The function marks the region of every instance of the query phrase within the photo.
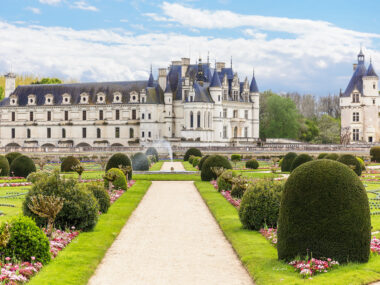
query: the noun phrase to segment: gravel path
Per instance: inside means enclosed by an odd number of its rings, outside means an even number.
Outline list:
[[[184,168],[182,163],[180,162],[164,162],[161,168],[161,171],[170,171],[171,169],[171,167],[173,167],[175,171],[185,171],[185,168]]]
[[[151,285],[162,284],[198,284],[217,285],[226,284],[231,285],[254,284],[250,277],[221,231],[195,187],[192,181],[160,181],[152,183],[151,187],[109,250],[89,282],[90,285],[119,284],[147,284]]]

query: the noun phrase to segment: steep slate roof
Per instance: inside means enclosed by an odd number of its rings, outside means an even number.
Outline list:
[[[378,77],[373,67],[372,62],[370,62],[370,64],[366,72],[365,76],[373,76]]]
[[[210,83],[203,83],[203,86],[197,83],[199,82],[194,82],[194,89],[195,93],[194,102],[205,102],[212,103],[214,102],[208,90],[209,84]]]
[[[214,74],[211,81],[210,87],[222,87],[222,85],[217,71],[215,69]]]
[[[346,89],[342,95],[342,97],[349,97],[353,91],[355,89],[357,89],[362,95],[363,93],[363,84],[362,77],[365,76],[366,72],[366,68],[364,62],[359,62]]]
[[[253,92],[258,93],[259,91],[257,83],[253,72],[253,76],[250,84],[250,92]]]
[[[54,105],[60,105],[62,102],[62,95],[66,93],[71,95],[71,104],[74,105],[79,103],[80,99],[80,94],[85,93],[89,94],[89,104],[93,104],[97,101],[96,97],[97,93],[102,92],[106,95],[106,103],[112,103],[113,99],[113,94],[119,91],[122,95],[122,103],[128,103],[130,100],[130,92],[135,91],[139,93],[142,89],[146,89],[147,97],[146,103],[163,104],[164,100],[163,91],[156,82],[153,83],[154,87],[148,87],[148,81],[131,81],[127,82],[110,82],[88,83],[62,84],[32,85],[28,85],[18,86],[12,94],[16,95],[18,98],[18,106],[26,106],[28,102],[28,95],[32,94],[36,96],[36,105],[45,105],[45,94],[52,94],[54,98]],[[5,106],[9,105],[9,97],[0,102],[0,106]]]

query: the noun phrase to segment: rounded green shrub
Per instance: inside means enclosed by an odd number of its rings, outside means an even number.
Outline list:
[[[293,161],[297,156],[297,154],[293,152],[288,152],[283,158],[281,164],[281,171],[284,172],[290,172]]]
[[[243,197],[244,194],[247,189],[246,187],[241,187],[243,186],[239,183],[234,183],[232,186],[231,192],[231,196],[235,198],[239,198],[239,199]]]
[[[361,166],[362,171],[365,171],[366,169],[365,164],[363,159],[359,157],[356,157],[356,158],[360,164]]]
[[[122,153],[116,153],[110,157],[107,163],[105,171],[107,171],[106,172],[112,168],[119,168],[120,164],[122,167],[131,166],[132,168],[132,165],[131,161],[128,156]],[[128,172],[128,179],[132,179],[132,169]]]
[[[87,189],[92,192],[92,193],[98,202],[100,212],[105,213],[107,212],[110,206],[110,197],[109,193],[105,190],[103,185],[99,183],[90,183],[86,185]]]
[[[47,171],[43,170],[43,171],[40,170],[35,172],[30,173],[27,177],[27,181],[30,182],[35,183],[42,179],[47,179],[51,173]]]
[[[257,160],[255,159],[251,159],[247,161],[245,165],[247,167],[245,168],[252,169],[257,169],[259,166],[259,164]]]
[[[115,189],[120,189],[127,190],[127,182],[126,177],[123,172],[123,171],[118,168],[113,168],[107,171],[107,173],[110,173],[116,175],[116,178],[112,183]],[[105,178],[104,183],[106,188],[107,187],[108,189],[109,183]]]
[[[202,154],[200,150],[196,148],[191,148],[187,150],[184,156],[184,161],[188,161],[190,156],[192,155],[195,156],[202,157]]]
[[[7,159],[9,163],[10,166],[13,161],[14,160],[18,157],[22,155],[21,153],[17,152],[9,152],[11,153],[7,153],[5,156]]]
[[[325,158],[328,154],[329,153],[320,153],[317,158],[317,159],[321,159]]]
[[[148,156],[154,156],[155,160],[154,162],[158,162],[159,158],[158,151],[157,152],[156,148],[152,147],[150,147],[146,150],[145,154]]]
[[[215,174],[212,170],[213,167],[222,167],[225,169],[232,169],[232,167],[228,159],[223,156],[217,155],[210,155],[204,162],[201,171],[201,177],[202,181],[210,181],[217,178]]]
[[[362,167],[360,164],[360,163],[355,156],[349,154],[345,154],[345,155],[340,156],[337,161],[346,165],[350,168],[359,176],[361,176],[362,171]]]
[[[251,185],[245,192],[241,201],[239,212],[239,216],[244,228],[255,230],[259,230],[265,226],[272,227],[276,227],[279,213],[281,196],[284,183],[270,180],[263,180]]]
[[[294,170],[287,180],[282,196],[278,225],[278,241],[277,246],[279,259],[289,261],[298,256],[308,256],[312,254],[313,258],[331,258],[341,263],[350,262],[368,262],[370,251],[371,226],[370,213],[367,195],[364,186],[356,174],[345,165],[336,161],[322,159],[305,163]]]
[[[145,171],[149,170],[150,163],[147,157],[144,153],[138,152],[132,156],[132,164],[133,170],[140,171]]]
[[[32,159],[27,156],[23,155],[22,155],[13,160],[12,164],[10,166],[10,173],[15,176],[21,177],[25,177],[25,178],[31,173],[36,171],[36,167]]]
[[[10,166],[8,160],[5,156],[1,155],[0,156],[0,176],[9,176],[10,170]]]
[[[300,154],[294,159],[291,167],[291,171],[292,171],[302,164],[313,160],[313,159],[310,155],[306,154]]]
[[[188,160],[188,161],[191,165],[193,162],[193,158],[194,160],[195,156],[191,155]]]
[[[336,153],[331,153],[327,155],[323,158],[326,159],[333,160],[337,160],[339,157],[340,156]]]
[[[218,191],[222,191],[223,190],[228,191],[232,190],[232,180],[235,176],[236,178],[236,173],[234,171],[230,170],[226,170],[217,178],[218,190]]]
[[[204,162],[209,156],[210,155],[206,155],[202,157],[198,165],[198,169],[201,170]]]
[[[61,166],[61,171],[64,172],[71,172],[73,171],[73,167],[79,164],[80,164],[80,160],[72,156],[68,156],[62,161]]]
[[[232,154],[231,156],[231,160],[236,166],[236,163],[241,161],[242,158],[240,154]]]
[[[198,166],[201,159],[201,157],[194,157],[192,162],[192,166],[194,167]]]
[[[55,222],[55,227],[62,229],[70,228],[74,225],[77,229],[85,231],[90,230],[94,227],[98,219],[99,206],[97,201],[92,192],[86,189],[85,185],[78,184],[77,180],[72,178],[61,178],[59,171],[53,171],[46,179],[35,182],[29,191],[23,203],[23,211],[24,215],[31,217],[36,221],[37,225],[41,227],[46,226],[47,222],[47,218],[42,218],[33,213],[28,206],[31,202],[30,197],[35,196],[39,194],[47,196],[53,196],[62,197],[64,200],[64,204],[62,210],[57,214]]]
[[[15,258],[22,261],[31,261],[31,257],[35,257],[35,260],[40,262],[46,265],[51,260],[49,240],[43,232],[30,217],[22,216],[11,218],[10,224],[3,223],[0,228],[0,232],[8,231],[10,237],[8,242],[5,247],[0,247],[0,251],[3,257],[8,257]]]
[[[373,146],[375,147],[371,147],[370,151],[371,161],[376,162],[380,162],[380,146]]]

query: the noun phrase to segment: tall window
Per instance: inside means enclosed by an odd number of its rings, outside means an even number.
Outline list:
[[[51,121],[51,111],[48,111],[47,114],[47,121]]]
[[[51,128],[47,128],[47,138],[51,138]]]
[[[245,110],[244,115],[246,120],[247,118],[248,120],[248,110]]]
[[[103,120],[103,110],[99,110],[99,120]]]
[[[193,128],[194,126],[194,116],[192,110],[190,113],[190,128]]]
[[[244,130],[244,135],[247,139],[248,135],[248,127],[245,127]]]
[[[143,112],[141,115],[142,120],[146,119],[145,118],[145,114]]]
[[[115,110],[115,119],[118,120],[120,119],[120,110]]]
[[[69,120],[69,115],[68,111],[64,111],[64,119],[65,121]]]
[[[226,139],[227,137],[227,126],[223,126],[223,138]]]
[[[227,118],[227,109],[223,109],[223,117],[226,118]]]
[[[15,128],[12,128],[11,131],[11,136],[14,140],[15,136]]]
[[[148,132],[148,137],[151,138],[151,131]]]
[[[360,102],[359,99],[359,94],[357,93],[355,93],[351,96],[353,96],[353,101],[351,102],[355,103],[359,103]]]
[[[197,115],[197,128],[200,128],[201,126],[201,114],[198,110]]]
[[[86,138],[87,134],[86,128],[82,128],[82,137],[85,138]]]
[[[353,129],[353,141],[359,141],[359,129]]]
[[[115,127],[115,138],[120,138],[120,128],[119,127]]]
[[[238,136],[238,129],[236,126],[234,129],[234,137],[237,138]]]
[[[233,118],[238,118],[238,110],[234,110],[233,113]]]
[[[145,137],[145,133],[146,132],[142,131],[142,135],[141,135],[143,139]]]
[[[87,116],[86,110],[83,110],[82,113],[82,120],[86,120]]]
[[[132,111],[132,120],[135,120],[137,116],[136,115],[136,111],[134,108]]]
[[[210,111],[208,114],[208,128],[211,128],[211,122],[212,118],[211,113]]]
[[[151,118],[151,114],[149,112],[148,117],[149,121]]]
[[[31,138],[31,131],[28,127],[27,132],[27,138]]]
[[[12,116],[11,114],[12,118],[11,117],[12,121],[15,121],[15,112],[12,112]]]
[[[33,121],[34,119],[34,113],[32,112],[30,112],[30,121]]]
[[[62,138],[66,138],[66,131],[63,127],[62,132]]]
[[[359,122],[359,112],[353,112],[353,122]]]
[[[233,93],[234,96],[234,100],[237,101],[238,101],[238,91],[236,90],[235,89]]]
[[[97,138],[101,138],[101,132],[100,128],[97,128]]]
[[[135,129],[131,128],[129,130],[129,136],[130,138],[134,138],[134,130]]]
[[[226,89],[224,90],[223,91],[223,100],[228,100],[228,90]]]

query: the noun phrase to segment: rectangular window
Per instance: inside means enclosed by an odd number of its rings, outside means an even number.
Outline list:
[[[359,141],[359,129],[353,129],[353,141]]]
[[[33,121],[34,119],[34,113],[32,112],[30,112],[30,121]]]
[[[245,119],[248,119],[248,110],[245,110],[244,117],[245,115]]]
[[[353,122],[359,122],[359,112],[353,112]]]
[[[31,138],[31,130],[29,129],[27,129],[27,138]]]
[[[51,128],[47,128],[47,138],[51,138]]]
[[[15,136],[15,128],[12,128],[11,131],[11,136],[14,140]]]
[[[86,138],[87,135],[86,128],[82,128],[82,138]]]
[[[134,108],[132,111],[132,120],[135,120],[136,118],[136,111]]]
[[[228,90],[226,89],[224,90],[223,91],[223,100],[228,100]]]
[[[223,138],[226,139],[227,137],[227,126],[223,126]]]
[[[103,120],[103,110],[99,110],[99,120]]]
[[[233,118],[238,118],[238,110],[234,110],[233,113]]]
[[[101,132],[100,128],[97,128],[97,138],[101,138]]]
[[[148,135],[148,137],[151,138],[151,132],[149,130]]]
[[[66,138],[66,130],[64,129],[62,129],[62,138]]]
[[[223,117],[226,118],[227,118],[227,109],[223,109]]]
[[[145,135],[145,132],[143,130],[142,132],[142,136],[144,139]]]
[[[359,103],[360,102],[359,99],[359,94],[357,93],[355,93],[351,96],[353,96],[353,101],[351,102],[355,103]]]
[[[69,120],[69,115],[68,111],[64,111],[64,119],[65,121]]]
[[[244,130],[244,135],[246,139],[248,136],[248,127],[245,127]]]
[[[12,118],[11,117],[12,121],[15,121],[15,112],[12,112],[12,116],[11,114]]]
[[[82,113],[82,120],[86,120],[87,116],[85,115],[87,115],[85,110],[83,110]]]
[[[115,110],[115,119],[118,120],[120,119],[120,110]]]
[[[47,121],[51,121],[51,111],[48,111],[47,114]]]
[[[151,118],[151,114],[149,112],[148,117],[149,121]]]
[[[120,138],[120,129],[121,128],[117,127],[115,129],[115,138]]]

